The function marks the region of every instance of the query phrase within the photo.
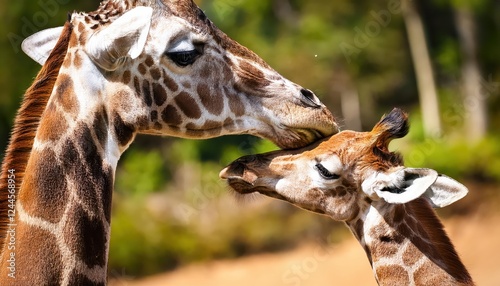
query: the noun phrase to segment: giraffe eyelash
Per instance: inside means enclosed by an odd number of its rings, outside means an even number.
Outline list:
[[[323,178],[329,180],[335,180],[340,178],[340,175],[333,173],[332,173],[325,168],[322,164],[319,163],[315,165],[315,166],[318,171]]]
[[[192,64],[201,56],[201,52],[195,49],[195,50],[190,51],[170,52],[165,54],[175,63],[180,67],[184,67],[188,66]]]
[[[178,50],[177,48],[171,51],[167,52],[165,52],[165,55],[169,57],[176,64],[181,67],[186,67],[193,64],[199,57],[203,55],[204,48],[204,44],[202,43],[195,43],[190,47],[191,49],[184,50],[180,49]]]

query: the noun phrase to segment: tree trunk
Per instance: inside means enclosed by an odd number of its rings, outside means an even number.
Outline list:
[[[487,114],[486,101],[481,92],[481,77],[480,70],[477,59],[476,31],[475,22],[470,10],[463,8],[457,8],[455,11],[455,20],[460,41],[460,45],[462,53],[462,67],[463,95],[465,114],[465,123],[467,138],[471,141],[476,141],[484,137],[487,131]]]
[[[436,88],[432,66],[426,42],[423,24],[420,16],[414,5],[414,1],[408,0],[401,1],[403,10],[403,14],[406,26],[411,53],[415,70],[420,100],[423,124],[425,134],[430,137],[436,137],[441,135],[441,122],[439,114],[439,107]]]
[[[284,22],[288,25],[292,27],[297,27],[298,23],[299,23],[298,18],[299,18],[297,14],[294,10],[289,0],[275,0],[271,3],[273,3],[273,9],[274,13],[280,21]]]
[[[332,94],[338,94],[340,98],[340,105],[343,121],[343,129],[359,131],[363,131],[362,128],[361,105],[360,96],[358,90],[354,84],[350,75],[346,67],[340,68],[338,67],[333,69],[333,79],[330,81]],[[373,106],[369,107],[373,109]]]
[[[349,130],[362,131],[361,113],[360,108],[360,103],[358,91],[354,88],[346,88],[341,94],[341,105],[343,117],[344,117],[345,125]]]

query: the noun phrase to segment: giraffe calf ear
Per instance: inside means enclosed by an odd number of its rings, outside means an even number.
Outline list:
[[[440,174],[435,182],[427,190],[424,195],[431,203],[434,208],[439,208],[447,206],[461,199],[467,195],[468,191],[467,187],[453,179],[447,176]]]
[[[398,204],[407,203],[420,197],[425,198],[429,201],[434,208],[439,208],[444,207],[453,203],[464,197],[468,193],[468,189],[463,185],[456,181],[431,169],[422,168],[418,169],[414,168],[403,168],[388,174],[376,173],[371,176],[362,183],[362,190],[373,200],[377,200],[382,199],[389,203]]]
[[[62,25],[61,27],[53,28],[40,31],[30,36],[23,41],[21,45],[22,51],[38,63],[43,66],[57,43],[63,29]]]
[[[435,183],[438,177],[438,173],[431,169],[402,168],[388,174],[380,173],[376,173],[371,176],[362,183],[362,190],[373,200],[377,200],[382,199],[391,204],[403,204],[414,200],[420,197],[426,193],[427,189]]]
[[[124,62],[128,58],[135,59],[142,53],[149,33],[153,12],[152,8],[140,6],[132,9],[125,13],[110,24],[97,32],[91,36],[86,46],[86,51],[95,64],[108,71],[112,71],[118,69]]]

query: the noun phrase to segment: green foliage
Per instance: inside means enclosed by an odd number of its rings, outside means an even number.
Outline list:
[[[462,139],[455,140],[447,139],[430,139],[410,144],[407,149],[403,152],[407,166],[431,168],[459,180],[468,179],[494,181],[500,181],[500,148],[498,142],[500,142],[500,138],[496,137],[488,137],[472,145],[468,142]]]
[[[155,150],[146,151],[139,149],[133,149],[128,151],[125,157],[121,162],[117,175],[121,179],[116,181],[116,191],[141,196],[157,191],[166,183],[166,170],[164,165],[164,161],[159,151]]]
[[[189,205],[177,206],[177,213],[171,210],[160,214],[156,213],[147,205],[152,202],[144,199],[132,200],[119,196],[115,197],[111,234],[109,267],[111,272],[135,276],[141,276],[172,269],[192,262],[220,258],[232,258],[259,252],[284,250],[308,241],[326,240],[332,233],[331,240],[338,240],[339,235],[345,234],[346,230],[341,224],[332,223],[329,218],[301,211],[294,207],[281,202],[249,212],[231,203],[223,203],[227,199],[223,194],[206,202],[203,207],[196,209]],[[222,205],[231,209],[229,211],[217,210],[216,207]],[[182,207],[189,216],[188,220],[183,216]],[[171,201],[176,199],[170,196]]]
[[[144,200],[129,200],[122,203],[119,199],[115,206],[113,214],[112,233],[110,245],[110,256],[109,265],[111,270],[115,269],[121,272],[125,271],[129,274],[134,275],[146,275],[159,272],[177,266],[183,262],[188,262],[194,260],[201,260],[203,254],[194,250],[203,250],[202,241],[195,236],[189,228],[183,227],[170,222],[166,222],[153,215],[144,205]]]
[[[491,135],[478,142],[470,142],[464,137],[459,134],[449,134],[440,138],[425,138],[420,118],[418,114],[411,117],[411,127],[409,135],[405,138],[396,140],[391,144],[391,150],[398,151],[402,153],[405,159],[405,165],[411,167],[431,168],[458,180],[478,180],[495,181],[500,182],[500,138],[496,135]]]

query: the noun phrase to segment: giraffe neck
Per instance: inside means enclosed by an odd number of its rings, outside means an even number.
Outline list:
[[[384,202],[373,202],[364,214],[356,219],[347,223],[353,233],[365,250],[372,266],[374,273],[379,285],[473,285],[471,277],[459,258],[450,240],[446,234],[441,223],[428,203],[423,199],[419,199],[405,205],[390,205]]]
[[[7,240],[3,247],[0,267],[1,285],[106,285],[106,279],[110,229],[111,201],[115,169],[119,157],[126,147],[118,142],[123,137],[127,138],[127,143],[133,139],[134,132],[121,123],[119,116],[114,116],[104,103],[101,80],[92,81],[94,72],[81,67],[79,71],[73,71],[75,59],[79,56],[69,49],[61,68],[46,108],[41,117],[32,148],[26,167],[26,171],[15,200],[15,215],[11,224],[7,229]],[[81,66],[93,68],[91,64]]]

